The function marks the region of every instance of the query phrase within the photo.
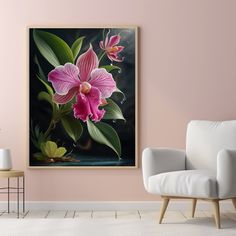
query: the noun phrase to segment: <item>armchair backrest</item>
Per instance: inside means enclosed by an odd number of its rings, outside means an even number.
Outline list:
[[[187,129],[186,144],[186,169],[210,169],[216,171],[217,163],[217,155],[220,150],[225,149],[236,149],[236,120],[218,122],[208,121],[204,121],[197,120],[191,121],[188,125]]]

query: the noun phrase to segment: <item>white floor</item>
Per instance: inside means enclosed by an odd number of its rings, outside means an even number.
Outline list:
[[[5,212],[0,213],[0,236],[7,236],[11,235],[18,236],[50,236],[102,236],[150,236],[154,235],[167,236],[199,236],[203,235],[226,236],[236,236],[236,212],[222,212],[221,216],[222,222],[222,229],[219,230],[215,228],[214,221],[212,217],[212,213],[207,211],[196,211],[196,216],[193,220],[190,216],[190,212],[186,211],[167,211],[162,225],[158,225],[157,220],[160,212],[154,211],[142,211],[136,210],[134,211],[29,211],[21,215],[21,219],[16,219],[16,213],[11,213],[9,214]]]

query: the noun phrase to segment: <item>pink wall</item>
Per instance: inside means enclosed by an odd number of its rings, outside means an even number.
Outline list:
[[[142,183],[141,170],[30,170],[26,169],[27,147],[28,86],[27,69],[27,40],[26,27],[32,25],[107,25],[138,25],[140,29],[139,66],[140,71],[139,86],[140,112],[139,116],[140,138],[140,154],[142,149],[147,146],[166,146],[184,148],[186,123],[192,119],[208,119],[219,120],[236,118],[236,13],[236,1],[206,0],[124,0],[116,1],[104,0],[96,1],[68,0],[64,1],[54,0],[0,0],[0,67],[1,71],[0,102],[1,115],[0,120],[0,146],[11,148],[13,156],[14,168],[26,170],[27,181],[27,200],[95,200],[152,200],[157,199],[145,193]]]

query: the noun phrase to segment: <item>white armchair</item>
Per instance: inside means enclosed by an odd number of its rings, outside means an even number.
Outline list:
[[[163,205],[161,211],[159,223],[161,223],[170,199],[177,198],[192,199],[192,218],[194,216],[196,205],[198,199],[207,200],[213,202],[216,226],[220,229],[220,215],[219,200],[231,199],[236,209],[236,120],[232,121],[215,122],[207,121],[191,121],[188,125],[186,139],[186,151],[181,150],[157,148],[158,149],[147,148],[143,151],[142,164],[144,186],[147,192],[160,195],[163,199]]]

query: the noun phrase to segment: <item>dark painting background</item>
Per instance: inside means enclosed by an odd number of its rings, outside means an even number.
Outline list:
[[[52,141],[56,142],[58,146],[62,145],[66,147],[67,151],[72,153],[76,159],[80,160],[80,162],[61,162],[50,164],[44,164],[33,157],[33,153],[38,152],[30,140],[30,166],[56,165],[71,166],[135,166],[135,65],[135,29],[118,28],[111,29],[110,36],[116,34],[120,33],[121,37],[120,45],[126,48],[119,54],[125,57],[124,62],[113,62],[113,64],[121,67],[121,71],[112,71],[113,76],[116,81],[118,88],[124,92],[126,99],[124,100],[121,94],[114,93],[111,98],[118,104],[122,111],[126,121],[120,120],[113,121],[103,120],[102,121],[111,125],[117,132],[120,138],[122,151],[121,160],[120,162],[114,151],[105,145],[99,144],[91,139],[87,131],[86,123],[81,122],[84,129],[83,135],[76,144],[68,137],[60,122],[52,133]],[[36,55],[39,62],[46,76],[54,67],[47,62],[41,55],[36,46],[33,39],[33,29],[30,29],[29,35],[30,39],[29,63],[30,63],[29,71],[30,79],[30,121],[34,126],[38,124],[42,132],[46,130],[49,124],[51,116],[51,107],[48,103],[37,99],[38,93],[46,89],[37,78],[38,68],[34,61]],[[84,52],[88,49],[90,43],[92,43],[94,51],[98,55],[101,50],[98,43],[103,39],[104,32],[104,28],[98,29],[48,29],[41,29],[61,37],[70,47],[78,37],[86,36],[80,54]],[[108,65],[112,63],[105,55],[100,65]],[[105,33],[109,30],[106,28]]]

